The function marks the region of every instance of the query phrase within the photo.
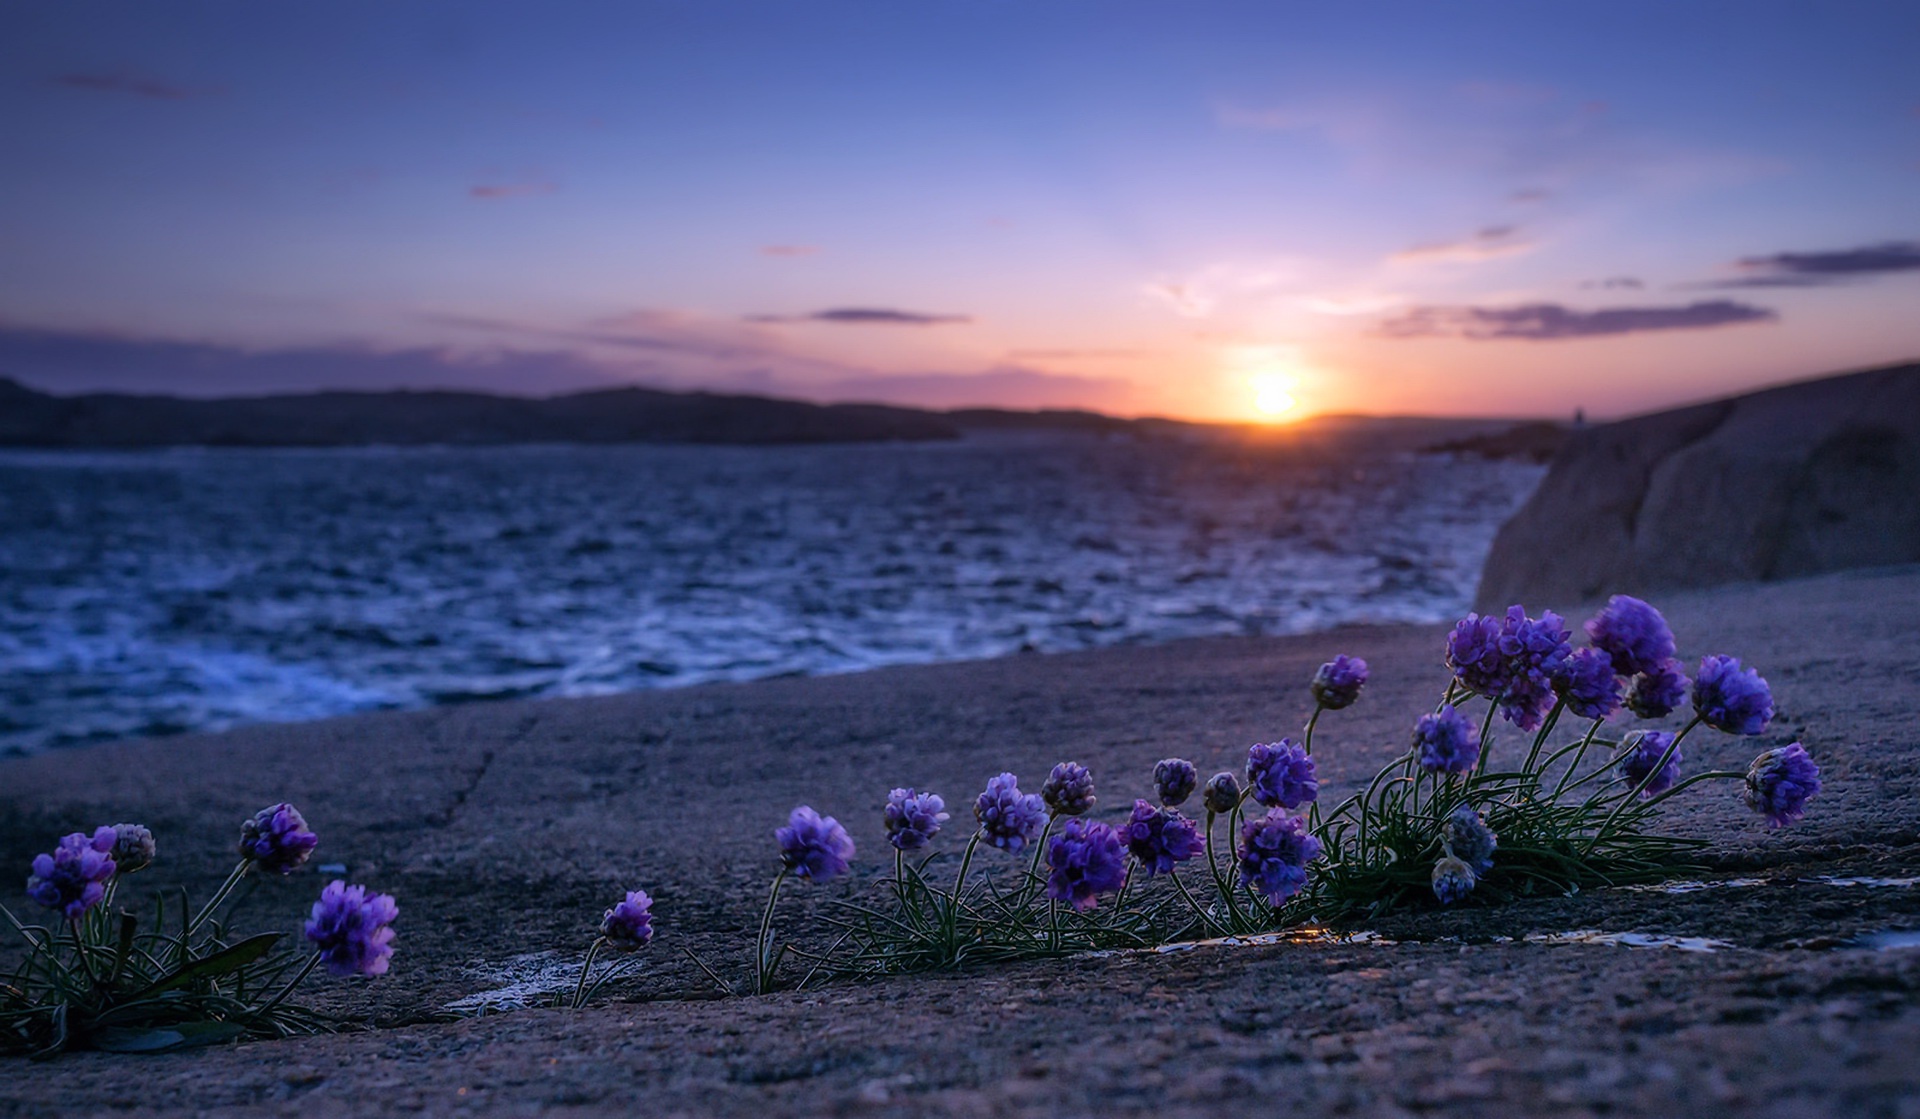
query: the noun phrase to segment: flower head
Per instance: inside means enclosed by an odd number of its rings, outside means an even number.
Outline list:
[[[1443,705],[1437,713],[1421,716],[1413,733],[1413,744],[1417,748],[1419,764],[1429,772],[1458,774],[1467,772],[1473,768],[1479,757],[1480,745],[1478,732],[1464,716],[1451,705]]]
[[[988,780],[986,788],[976,799],[975,815],[979,825],[978,837],[994,846],[1010,852],[1018,852],[1034,840],[1046,818],[1046,809],[1040,796],[1020,793],[1016,776],[1008,771]]]
[[[1167,758],[1155,764],[1154,771],[1154,782],[1161,803],[1170,807],[1179,805],[1189,798],[1198,785],[1197,768],[1189,761],[1177,758]]]
[[[890,844],[900,851],[918,850],[928,845],[951,815],[945,811],[944,799],[933,793],[920,793],[911,788],[894,788],[890,793],[882,813]]]
[[[1819,793],[1822,787],[1818,766],[1799,742],[1767,751],[1755,758],[1746,777],[1746,800],[1749,807],[1767,818],[1771,827],[1783,827],[1797,822],[1804,816],[1806,802]]]
[[[1456,857],[1448,856],[1436,861],[1431,876],[1431,887],[1436,897],[1443,905],[1450,904],[1463,898],[1477,886],[1477,878],[1472,868],[1464,861]]]
[[[1217,815],[1223,815],[1230,812],[1239,804],[1241,793],[1239,781],[1235,773],[1222,771],[1209,779],[1203,790],[1203,800],[1208,811]]]
[[[1087,768],[1075,762],[1057,763],[1043,783],[1040,796],[1051,816],[1080,816],[1090,810],[1096,802],[1093,777]]]
[[[306,862],[319,841],[317,835],[308,829],[304,817],[290,804],[283,802],[260,811],[244,823],[239,849],[241,856],[260,870],[288,874]]]
[[[1626,705],[1637,716],[1644,719],[1660,718],[1669,714],[1685,700],[1688,684],[1683,665],[1677,659],[1669,658],[1656,667],[1636,677],[1626,698]]]
[[[643,889],[627,893],[625,899],[604,912],[600,933],[610,947],[623,952],[631,952],[648,944],[653,936],[651,908],[652,899]]]
[[[1553,676],[1553,688],[1573,714],[1582,719],[1606,719],[1618,709],[1622,698],[1622,682],[1615,673],[1614,662],[1607,652],[1595,647],[1577,649],[1570,654]]]
[[[369,894],[364,886],[335,881],[326,884],[303,929],[308,940],[315,944],[321,961],[333,976],[383,975],[388,969],[395,932],[389,927],[397,916],[397,907],[391,895]]]
[[[1318,784],[1315,763],[1304,747],[1289,738],[1273,744],[1257,744],[1249,748],[1247,764],[1247,782],[1253,799],[1266,806],[1293,809],[1317,799]]]
[[[157,844],[150,830],[142,825],[124,823],[112,825],[117,838],[111,854],[116,867],[115,873],[122,875],[134,873],[144,869],[151,865],[157,853]]]
[[[1341,710],[1355,702],[1369,675],[1368,662],[1359,658],[1337,655],[1333,660],[1321,665],[1314,675],[1310,687],[1317,705],[1329,710]]]
[[[1119,891],[1126,878],[1125,855],[1121,840],[1109,824],[1071,818],[1047,844],[1048,875],[1046,893],[1049,898],[1069,903],[1076,911],[1096,907],[1098,894]]]
[[[1639,786],[1642,781],[1647,782],[1641,792],[1642,798],[1649,798],[1669,790],[1678,780],[1680,763],[1683,759],[1679,749],[1673,749],[1670,758],[1667,751],[1675,744],[1675,735],[1658,731],[1646,731],[1630,737],[1618,763],[1619,773],[1632,786]]]
[[[1501,621],[1498,617],[1469,613],[1454,626],[1446,641],[1446,661],[1460,684],[1476,695],[1496,699],[1505,692],[1511,676],[1508,659],[1500,649]]]
[[[842,825],[832,817],[821,817],[812,807],[803,805],[793,809],[786,826],[774,830],[784,866],[798,877],[824,881],[845,873],[855,852],[854,843]]]
[[[1175,865],[1191,858],[1202,850],[1202,841],[1195,823],[1174,808],[1155,805],[1143,799],[1137,799],[1130,818],[1121,833],[1131,854],[1146,868],[1148,877],[1171,872]]]
[[[1501,629],[1498,647],[1508,660],[1509,680],[1498,701],[1502,716],[1523,730],[1532,731],[1540,726],[1553,701],[1553,678],[1571,653],[1567,631],[1560,616],[1551,611],[1544,611],[1539,619],[1529,617],[1520,605],[1510,606]]]
[[[112,854],[117,839],[115,829],[102,826],[91,835],[75,832],[60,839],[52,853],[37,855],[32,862],[32,871],[25,890],[33,901],[49,909],[56,910],[69,920],[77,920],[104,897],[106,884],[117,871]]]
[[[1585,623],[1585,629],[1593,646],[1608,654],[1617,675],[1631,676],[1653,672],[1674,656],[1676,645],[1672,631],[1659,611],[1641,599],[1616,594],[1597,615]]]
[[[1463,803],[1454,810],[1442,825],[1442,842],[1447,853],[1465,863],[1478,875],[1492,870],[1494,853],[1498,845],[1498,838],[1488,825],[1484,817],[1469,805]]]
[[[1263,817],[1247,819],[1242,825],[1240,841],[1236,851],[1241,879],[1244,884],[1266,898],[1271,905],[1278,907],[1301,890],[1306,882],[1306,866],[1321,855],[1321,842],[1307,831],[1304,819],[1274,807]]]
[[[1701,720],[1713,728],[1730,734],[1757,735],[1765,729],[1773,714],[1773,705],[1768,683],[1753,669],[1743,669],[1738,658],[1721,655],[1704,657],[1693,684],[1693,705]]]

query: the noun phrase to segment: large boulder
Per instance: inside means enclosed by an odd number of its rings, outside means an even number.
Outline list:
[[[1577,431],[1557,455],[1539,489],[1497,535],[1478,586],[1478,608],[1495,609],[1512,603],[1589,601],[1607,594],[1784,578],[1847,568],[1920,561],[1920,363],[1818,379]]]

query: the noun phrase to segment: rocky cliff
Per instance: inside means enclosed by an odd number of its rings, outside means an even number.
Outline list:
[[[1516,602],[1565,604],[1615,593],[1782,578],[1847,568],[1920,561],[1920,364],[1907,364],[1814,380],[1582,430],[1569,439],[1531,500],[1498,532],[1476,596],[1482,610]]]

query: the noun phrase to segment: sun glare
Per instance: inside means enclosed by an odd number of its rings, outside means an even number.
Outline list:
[[[1294,410],[1298,402],[1289,390],[1288,382],[1280,374],[1265,373],[1252,375],[1249,380],[1253,393],[1253,409],[1262,420],[1280,420]]]

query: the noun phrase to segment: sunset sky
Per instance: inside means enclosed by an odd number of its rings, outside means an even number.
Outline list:
[[[278,392],[316,388],[467,387],[537,394],[624,382],[931,405],[1082,406],[1121,413],[1240,419],[1334,411],[1613,416],[1777,381],[1920,355],[1920,3],[1349,4],[935,0],[577,4],[103,4],[82,2],[0,6],[0,372],[52,391]]]

